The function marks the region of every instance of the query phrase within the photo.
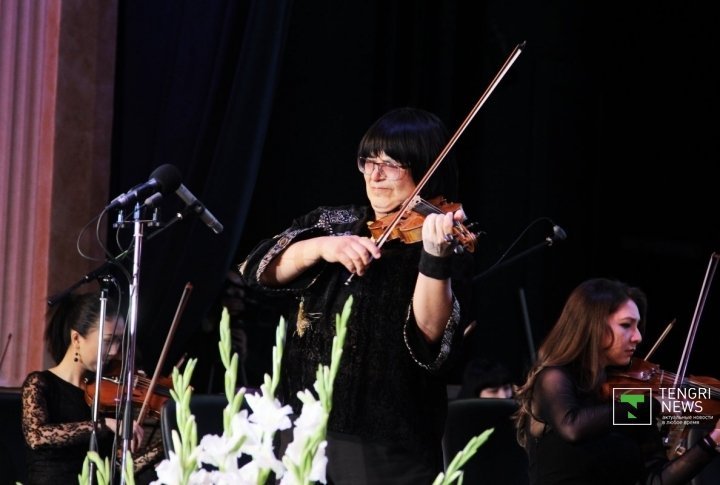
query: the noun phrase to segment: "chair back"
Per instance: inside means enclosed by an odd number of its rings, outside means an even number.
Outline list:
[[[223,409],[227,406],[228,402],[224,394],[200,394],[196,395],[192,395],[190,401],[190,411],[195,417],[197,428],[198,441],[206,434],[211,434],[222,435],[224,429],[223,420]],[[172,434],[172,430],[177,430],[177,421],[176,404],[173,399],[168,399],[161,409],[160,420],[162,436],[166,457],[169,457],[169,452],[173,451]]]
[[[529,483],[527,454],[517,442],[514,424],[510,417],[519,407],[514,399],[471,398],[454,400],[448,403],[448,415],[442,443],[445,467],[446,468],[458,452],[462,450],[471,438],[490,428],[495,428],[493,432],[485,443],[478,448],[477,452],[463,467],[464,472],[463,483],[471,485],[492,484],[525,485]]]
[[[26,478],[25,454],[26,446],[22,430],[22,401],[21,388],[0,388],[0,469],[2,476],[0,483],[6,483],[2,481],[7,479],[7,483],[24,482]]]

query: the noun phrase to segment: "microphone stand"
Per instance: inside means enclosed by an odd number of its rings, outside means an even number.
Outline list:
[[[86,283],[99,279],[110,267],[117,260],[108,260],[99,267],[88,273],[71,286],[60,292],[48,298],[48,306],[53,306],[71,293],[77,288]]]
[[[104,331],[106,319],[107,305],[107,288],[102,287],[100,297],[100,305],[98,329],[98,342],[96,358],[97,365],[95,377],[95,392],[93,397],[92,410],[92,420],[93,424],[90,441],[89,451],[99,452],[97,437],[97,432],[99,425],[99,409],[100,395],[104,355]],[[95,484],[95,466],[94,462],[90,461],[89,474],[90,484]]]
[[[522,287],[518,290],[523,319],[524,329],[527,342],[531,365],[537,360],[537,356],[532,333],[532,329],[524,290]]]
[[[499,264],[495,264],[483,272],[473,277],[471,282],[476,283],[499,269],[503,268],[533,253],[542,248],[551,246],[556,242],[563,239],[554,235],[548,237],[543,241],[531,247],[507,260],[506,260]]]
[[[120,380],[124,388],[124,396],[120,404],[123,408],[122,429],[122,437],[123,441],[122,454],[121,485],[125,485],[125,478],[122,473],[126,468],[133,431],[132,401],[133,389],[137,323],[139,300],[140,266],[145,223],[159,228],[144,239],[149,240],[194,212],[192,206],[186,206],[181,212],[177,212],[172,220],[163,225],[158,223],[155,212],[151,221],[142,221],[140,217],[141,206],[137,203],[133,211],[134,222],[134,235],[132,273],[131,282],[129,286],[129,303],[127,324],[128,336],[128,348],[125,378]],[[107,296],[107,288],[102,288],[101,293],[101,309],[99,327],[99,339],[96,378],[96,391],[93,399],[92,418],[94,423],[90,444],[90,450],[96,452],[98,448],[96,432],[99,403],[100,383],[102,378],[102,359],[103,341]],[[128,253],[124,252],[116,258],[106,261],[99,267],[88,273],[71,286],[49,298],[48,305],[53,306],[83,284],[102,278],[113,278],[104,274],[112,264],[116,264],[124,258]],[[91,467],[91,478],[96,474]],[[153,203],[159,202],[156,198]]]
[[[125,485],[125,478],[123,471],[127,469],[128,459],[133,432],[132,400],[134,376],[136,340],[137,321],[139,300],[140,266],[142,252],[144,225],[146,221],[142,221],[140,217],[140,206],[136,204],[134,212],[134,245],[132,268],[132,277],[129,289],[128,326],[128,341],[125,371],[124,405],[122,423],[122,460],[120,485]]]
[[[53,306],[82,285],[98,279],[106,275],[104,274],[111,266],[120,262],[129,253],[125,252],[117,257],[106,261],[98,267],[85,275],[72,285],[65,289],[48,298],[48,306]],[[171,226],[185,218],[189,214],[195,213],[190,207],[185,207],[182,212],[176,213],[175,217],[163,225],[161,225],[154,219],[152,225],[160,227],[144,239],[149,240],[161,233]]]
[[[134,210],[134,220],[132,276],[129,288],[129,301],[127,329],[128,333],[128,341],[125,370],[123,407],[122,429],[122,461],[120,473],[121,477],[120,485],[125,485],[125,478],[123,474],[132,458],[130,454],[131,442],[133,438],[133,425],[132,402],[135,367],[135,355],[137,336],[137,324],[139,301],[140,273],[144,228],[144,224],[159,225],[156,218],[157,213],[155,213],[152,220],[144,221],[140,218],[141,206],[137,203]],[[190,208],[185,208],[182,213],[177,213],[172,220],[150,235],[147,239],[151,238],[184,218],[186,214],[190,212]]]

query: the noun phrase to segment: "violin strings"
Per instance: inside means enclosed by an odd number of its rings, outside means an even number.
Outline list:
[[[438,214],[443,214],[442,210],[424,199],[420,198],[416,205],[412,210],[416,211],[422,215],[426,216],[433,213]],[[466,233],[465,229],[460,222],[454,220],[453,225],[454,229],[458,231],[462,236],[468,236],[469,232]],[[417,209],[421,206],[421,211]]]
[[[683,387],[698,388],[705,388],[709,389],[712,397],[720,397],[720,388],[704,383],[690,379],[691,378],[686,378],[682,383]],[[667,372],[663,371],[660,380],[661,384],[668,384],[670,388],[674,385],[676,377],[675,373]]]
[[[428,215],[432,213],[439,214],[443,212],[437,207],[431,204],[423,199],[420,199],[416,206],[412,209],[423,215]],[[422,211],[416,209],[420,206],[422,206]]]

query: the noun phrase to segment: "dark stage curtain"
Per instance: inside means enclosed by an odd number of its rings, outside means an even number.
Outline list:
[[[278,1],[137,1],[121,1],[112,191],[116,195],[147,179],[156,166],[169,162],[181,168],[184,183],[226,226],[222,235],[214,235],[198,221],[183,221],[145,244],[141,281],[142,310],[138,344],[148,364],[155,365],[184,283],[191,280],[195,288],[168,361],[173,364],[185,351],[207,362],[216,354],[216,336],[210,332],[226,270],[238,261],[261,239],[277,234],[295,218],[317,206],[365,202],[363,181],[354,164],[356,146],[366,128],[386,110],[408,104],[436,112],[454,132],[517,43],[527,41],[526,49],[454,148],[461,170],[460,200],[469,216],[485,232],[475,256],[477,274],[488,268],[517,240],[509,257],[543,241],[552,231],[546,220],[523,230],[541,216],[550,217],[567,231],[568,240],[537,252],[480,280],[474,289],[478,328],[467,338],[469,352],[505,362],[518,377],[530,361],[520,294],[524,296],[535,342],[539,342],[556,319],[567,295],[583,279],[600,276],[619,278],[648,291],[651,317],[644,340],[650,345],[673,317],[689,321],[709,255],[720,238],[720,229],[712,213],[715,181],[703,166],[717,158],[713,117],[700,114],[717,112],[719,76],[712,55],[718,43],[714,18],[704,5],[667,2],[605,3],[513,1]],[[684,336],[680,333],[665,342],[656,356],[661,363],[677,361]],[[265,335],[247,343],[267,364],[274,339]],[[269,335],[277,322],[277,310],[263,306],[253,317],[266,321]],[[701,347],[715,340],[699,336],[696,362],[713,351]]]
[[[190,281],[194,287],[167,361],[170,367],[185,353],[196,357],[197,350],[192,342],[214,304],[238,245],[255,185],[279,72],[292,2],[288,0],[226,1],[206,1],[120,1],[115,117],[111,186],[116,195],[145,180],[156,166],[168,163],[175,165],[183,173],[183,182],[224,225],[224,231],[217,236],[198,220],[190,218],[172,226],[154,238],[145,237],[140,276],[140,305],[137,348],[141,367],[151,372],[162,348],[185,283]],[[171,193],[164,203],[162,220],[168,220],[183,204]],[[217,350],[200,359],[204,361],[216,358]],[[133,233],[130,227],[124,230],[126,240]],[[217,349],[217,340],[214,336],[213,349]],[[147,227],[146,236],[154,230]]]

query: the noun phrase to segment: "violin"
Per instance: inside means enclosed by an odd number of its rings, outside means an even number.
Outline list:
[[[148,410],[158,417],[165,402],[171,397],[170,390],[173,386],[172,377],[165,377],[158,375],[164,363],[171,342],[183,312],[193,288],[191,283],[187,282],[184,288],[166,340],[157,363],[155,372],[152,379],[138,373],[133,376],[132,383],[132,403],[143,405],[136,420],[142,423]],[[99,410],[107,412],[113,411],[123,399],[123,394],[119,377],[122,372],[122,361],[114,360],[109,363],[108,370],[100,381]],[[96,385],[94,381],[85,381],[85,394],[86,402],[92,406],[94,399]],[[180,363],[175,366],[179,367]]]
[[[151,379],[138,373],[134,376],[132,386],[132,403],[142,405],[147,401],[148,408],[155,417],[159,417],[162,406],[171,396],[169,391],[172,387],[172,377],[159,377],[155,386],[150,390]],[[106,371],[100,382],[100,388],[98,405],[100,413],[110,413],[114,412],[123,399],[122,386],[120,380],[120,366],[118,361],[112,361],[106,367]],[[92,406],[96,391],[96,384],[94,379],[85,379],[85,401]]]
[[[410,244],[422,241],[422,226],[427,215],[434,213],[442,214],[449,212],[454,212],[463,208],[460,203],[448,202],[442,195],[426,201],[417,196],[410,207],[401,214],[399,221],[391,230],[386,240],[392,240],[396,239],[406,244]],[[452,232],[453,242],[457,253],[461,248],[472,253],[475,249],[477,236],[461,223],[455,221]],[[397,216],[396,212],[374,221],[368,222],[368,227],[375,240],[379,240]]]
[[[668,389],[679,388],[698,391],[686,393],[691,396],[697,395],[698,399],[687,398],[696,402],[703,407],[697,414],[713,415],[716,420],[720,417],[720,380],[706,376],[689,376],[676,385],[676,374],[661,369],[659,365],[640,359],[633,359],[627,368],[610,370],[604,391],[608,396],[612,396],[612,388],[650,388],[657,399],[661,401],[669,399]],[[661,406],[661,414],[676,414],[675,410],[666,408]]]
[[[649,388],[651,396],[656,397],[660,403],[660,415],[680,418],[695,415],[713,416],[712,422],[716,422],[720,416],[720,380],[712,377],[691,375],[679,381],[678,375],[661,369],[659,365],[642,359],[633,359],[627,368],[608,371],[608,381],[603,385],[603,393],[611,398],[613,388]],[[683,424],[671,424],[663,427],[665,431],[663,439],[669,460],[683,454],[687,448],[687,438],[689,429]],[[631,389],[628,389],[627,393],[637,393]]]

